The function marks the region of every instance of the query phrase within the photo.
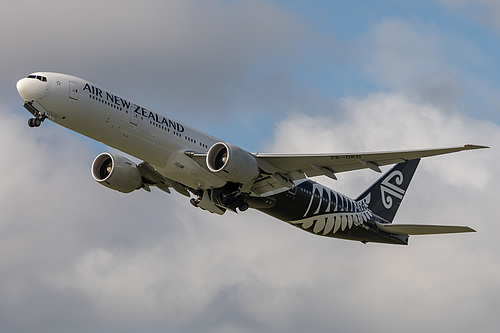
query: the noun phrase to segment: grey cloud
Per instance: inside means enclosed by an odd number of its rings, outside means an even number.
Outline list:
[[[268,1],[220,1],[210,2],[194,0],[186,1],[151,1],[146,5],[131,1],[88,1],[77,3],[53,0],[44,2],[30,1],[11,1],[4,5],[5,10],[0,13],[0,29],[5,32],[0,38],[4,51],[1,59],[6,65],[3,72],[0,96],[13,109],[23,112],[15,88],[15,82],[29,73],[38,70],[61,72],[82,77],[136,102],[204,130],[214,128],[225,135],[222,139],[239,144],[250,150],[258,150],[261,144],[270,138],[269,126],[262,126],[263,117],[271,123],[293,108],[324,109],[324,102],[320,101],[311,87],[305,86],[297,79],[294,67],[298,62],[307,68],[322,68],[317,61],[306,64],[301,60],[311,54],[328,52],[327,66],[337,57],[335,42],[319,37],[299,19]],[[233,124],[241,121],[248,131],[245,136]],[[264,138],[250,143],[245,137]]]
[[[122,195],[95,184],[88,172],[97,147],[61,128],[48,125],[34,131],[25,127],[26,111],[20,116],[1,108],[0,151],[4,159],[0,169],[4,177],[0,191],[0,326],[4,331],[70,332],[152,332],[167,331],[190,332],[295,332],[331,330],[389,332],[445,329],[464,333],[473,330],[495,331],[500,290],[496,215],[496,167],[499,163],[496,149],[424,160],[396,219],[408,223],[454,223],[471,225],[479,230],[478,234],[412,238],[410,247],[367,245],[313,236],[257,212],[218,217],[193,208],[183,196],[155,191]],[[157,3],[157,13],[142,5],[119,11],[108,3],[86,2],[77,7],[62,1],[49,4],[9,2],[11,17],[2,11],[3,31],[13,31],[5,40],[9,64],[2,81],[5,100],[20,104],[14,88],[15,80],[27,71],[42,69],[72,72],[139,101],[158,94],[181,101],[191,94],[198,104],[210,82],[221,84],[208,92],[224,92],[234,81],[236,88],[246,88],[245,80],[259,83],[259,73],[239,81],[235,77],[264,62],[260,70],[279,61],[280,52],[295,49],[290,36],[273,45],[299,24],[268,3],[238,3],[226,10],[195,2]],[[284,152],[322,152],[415,148],[468,143],[493,144],[498,141],[498,125],[448,112],[401,92],[380,94],[341,101],[334,122],[329,116],[316,117],[297,114],[278,123],[273,150]],[[365,171],[342,175],[331,186],[354,197],[379,175]],[[169,73],[175,79],[186,73],[174,95],[162,92],[168,85],[175,86],[176,80],[162,83]],[[208,23],[220,17],[235,29],[235,34]],[[46,16],[46,25],[16,23],[20,18],[33,19]],[[195,89],[189,90],[189,81],[202,77]],[[69,35],[84,41],[80,44],[67,43]],[[249,29],[263,14],[265,24]],[[284,82],[288,77],[286,65],[280,68]],[[187,56],[197,52],[203,60]],[[413,76],[416,69],[408,68],[406,72]],[[230,34],[218,42],[218,35]],[[190,22],[199,26],[190,31]],[[74,16],[60,14],[76,11]],[[20,11],[21,5],[32,12]],[[76,29],[59,30],[62,26]]]
[[[289,74],[282,75],[287,71],[287,63],[282,60],[284,54],[293,63],[294,54],[300,54],[305,48],[308,33],[300,21],[266,1],[249,2],[154,1],[146,5],[131,1],[114,2],[90,1],[75,3],[63,1],[25,2],[9,2],[8,9],[1,13],[0,28],[7,32],[1,39],[5,51],[3,62],[13,64],[4,74],[6,81],[12,82],[29,72],[39,70],[65,72],[90,79],[101,85],[113,87],[120,93],[142,102],[153,100],[151,107],[165,107],[183,112],[197,113],[206,120],[211,119],[200,110],[225,113],[234,112],[243,97],[255,110],[265,106],[259,100],[269,101],[270,94],[266,82],[278,79],[288,81],[289,89],[293,91],[294,85]],[[283,100],[292,97],[293,93],[281,92],[282,96],[274,97]],[[248,93],[254,97],[248,101]]]
[[[499,32],[500,28],[499,20],[500,16],[500,4],[494,0],[479,0],[475,1],[467,0],[440,0],[441,4],[454,12],[471,18],[488,27],[490,27]]]
[[[282,121],[277,127],[275,134],[277,139],[273,151],[293,151],[322,153],[327,152],[341,152],[395,150],[474,143],[494,144],[497,128],[494,123],[472,119],[457,113],[442,112],[442,109],[417,102],[405,92],[391,94],[385,93],[373,94],[361,100],[345,98],[340,106],[343,117],[342,121],[323,116],[317,117],[297,114]],[[466,159],[452,170],[460,170],[460,174],[450,174],[445,163],[440,169],[440,176],[456,180],[461,183],[467,182],[471,185],[485,186],[493,177],[494,172],[487,169],[488,162],[477,164],[477,159]],[[468,169],[473,169],[478,177],[467,177]],[[434,164],[434,159],[426,163]]]
[[[17,217],[16,223],[2,218],[0,303],[2,327],[10,330],[65,331],[87,332],[91,331],[128,332],[173,330],[183,332],[209,331],[278,332],[298,332],[339,328],[346,330],[395,331],[404,324],[411,333],[423,328],[446,327],[458,331],[480,324],[488,330],[493,323],[488,320],[495,308],[499,264],[495,257],[494,225],[489,222],[495,213],[493,177],[477,189],[467,175],[486,169],[489,175],[496,164],[488,153],[472,152],[437,159],[424,161],[416,179],[398,217],[403,222],[463,221],[479,229],[480,233],[473,235],[412,238],[410,247],[364,245],[313,236],[257,212],[219,217],[192,208],[183,197],[159,192],[121,195],[91,182],[88,169],[92,156],[86,147],[55,126],[37,132],[27,129],[18,117],[7,117],[1,125],[2,153],[17,162],[2,165],[2,173],[12,175],[0,192],[4,216]],[[312,145],[319,141],[305,134],[308,128],[319,134],[329,130],[330,140],[322,140],[322,149],[334,152],[336,142],[348,147],[349,135],[366,132],[370,145],[391,148],[393,137],[377,137],[375,133],[392,131],[407,120],[418,121],[418,114],[427,113],[419,122],[427,124],[441,117],[438,111],[413,104],[402,96],[385,95],[344,104],[349,117],[335,125],[310,117],[307,127],[304,121],[284,122],[282,126],[298,126],[287,131],[302,139],[282,138],[290,149],[299,150],[300,141]],[[444,140],[430,135],[435,129],[420,137],[393,132],[401,145],[409,146]],[[469,130],[474,137],[495,137],[498,130],[494,125],[474,122]],[[459,116],[451,121],[445,137],[454,141],[460,139],[464,119]],[[372,114],[378,109],[378,124],[370,132],[361,119]],[[351,182],[342,175],[336,188],[347,182],[352,186],[369,184],[363,177]],[[35,214],[25,207],[41,197],[44,203]],[[399,119],[394,115],[401,105],[407,111]],[[31,171],[34,165],[45,176],[39,177]],[[72,179],[71,186],[61,180]],[[456,202],[469,203],[458,208]],[[453,174],[447,181],[446,172]]]
[[[396,19],[387,19],[373,27],[371,32],[361,39],[363,53],[367,55],[362,62],[366,73],[370,75],[372,80],[384,90],[398,91],[403,90],[410,94],[421,103],[426,103],[447,112],[462,111],[472,107],[483,110],[489,110],[493,108],[497,100],[493,92],[498,90],[495,83],[487,80],[488,75],[495,67],[495,61],[471,40],[465,39],[449,31],[442,30],[432,22],[426,22],[418,21],[412,22]]]
[[[442,70],[442,56],[439,41],[435,36],[417,31],[412,24],[402,20],[393,19],[384,21],[373,28],[373,34],[367,38],[365,48],[369,49],[368,62],[365,67],[375,80],[386,86],[393,88],[407,87],[411,85],[415,79],[425,73],[431,73],[437,70]]]
[[[470,152],[423,160],[396,219],[396,223],[426,223],[471,225],[480,232],[466,236],[412,237],[409,249],[386,248],[368,249],[364,259],[356,258],[360,274],[353,273],[354,264],[340,264],[345,275],[356,278],[343,284],[354,293],[339,302],[340,308],[359,307],[365,322],[376,322],[377,330],[395,330],[382,324],[389,320],[397,326],[402,325],[410,332],[439,327],[460,331],[479,325],[483,331],[493,330],[496,322],[492,310],[499,301],[497,280],[500,275],[500,263],[494,258],[499,249],[494,239],[499,230],[496,220],[496,189],[499,185],[495,175],[499,157],[497,148],[480,152]],[[315,117],[298,114],[283,121],[277,128],[275,151],[287,150],[311,152],[310,147],[319,152],[348,152],[459,145],[470,141],[493,145],[500,140],[498,125],[485,121],[478,121],[456,113],[451,115],[435,107],[417,103],[403,93],[391,94],[380,93],[358,100],[344,101],[344,120],[340,122],[323,117]],[[334,188],[354,197],[377,177],[368,171],[353,174],[339,174],[339,181],[329,183]],[[329,296],[342,298],[342,293]],[[356,302],[362,298],[366,303]],[[434,313],[441,313],[439,319]]]

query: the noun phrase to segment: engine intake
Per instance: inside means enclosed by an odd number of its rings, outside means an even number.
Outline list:
[[[235,145],[223,142],[217,142],[209,150],[207,155],[206,162],[208,169],[224,179],[230,181],[244,184],[257,178],[259,174],[259,167],[257,161],[253,155]]]
[[[107,153],[102,153],[95,158],[92,164],[91,170],[93,178],[102,185],[117,191],[124,193],[129,193],[142,187],[142,176],[136,164],[124,157],[115,154]]]

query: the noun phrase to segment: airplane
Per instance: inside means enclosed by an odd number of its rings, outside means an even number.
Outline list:
[[[81,78],[64,74],[48,72],[35,72],[18,81],[16,87],[24,102],[23,107],[34,116],[28,120],[29,127],[38,128],[46,119],[144,161],[138,164],[121,155],[105,152],[96,157],[91,166],[91,174],[97,183],[119,192],[128,193],[141,189],[150,191],[153,186],[167,193],[172,189],[189,198],[192,205],[212,213],[223,215],[226,211],[241,212],[253,208],[312,234],[355,241],[407,245],[410,235],[474,232],[472,228],[465,226],[402,224],[392,223],[421,158],[489,147],[469,144],[463,146],[432,149],[361,153],[323,154],[287,154],[253,153],[204,133],[172,118],[144,107]],[[310,179],[322,175],[336,180],[339,173],[368,168],[381,174],[380,166],[394,165],[355,200]]]

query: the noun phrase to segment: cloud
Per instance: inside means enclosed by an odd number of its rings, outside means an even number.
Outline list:
[[[437,73],[443,62],[448,63],[448,53],[442,49],[443,40],[402,21],[384,21],[368,35],[375,58],[366,58],[365,69],[387,92],[376,91],[370,95],[331,102],[333,113],[321,116],[305,115],[311,102],[299,93],[281,106],[297,112],[277,124],[271,149],[282,152],[324,152],[420,148],[475,143],[493,145],[488,151],[468,152],[423,160],[395,222],[469,225],[480,231],[476,234],[411,238],[410,247],[368,245],[314,236],[255,211],[219,217],[192,207],[182,195],[140,191],[125,196],[94,183],[89,170],[97,148],[88,140],[48,123],[38,129],[29,129],[14,86],[15,80],[32,70],[45,69],[70,72],[90,79],[132,99],[163,96],[149,101],[164,108],[187,101],[183,111],[202,105],[206,114],[214,114],[223,99],[234,97],[233,104],[256,97],[263,100],[279,90],[283,100],[295,91],[288,66],[296,60],[288,58],[313,38],[300,21],[268,2],[158,2],[151,5],[89,1],[76,7],[66,2],[7,2],[1,22],[7,67],[2,80],[3,102],[0,126],[0,151],[4,159],[0,171],[4,176],[0,192],[0,326],[2,331],[73,332],[142,332],[146,331],[211,332],[296,332],[329,330],[391,332],[403,327],[410,332],[434,329],[494,331],[499,301],[496,209],[498,125],[444,107],[464,92],[455,65],[447,65],[444,74]],[[368,170],[339,175],[339,181],[328,183],[335,189],[354,197],[379,176]],[[261,122],[273,118],[267,109],[251,114]],[[419,83],[427,75],[438,80],[423,91]],[[401,60],[401,47],[381,50],[386,42],[401,46],[409,62]],[[11,102],[19,107],[22,116],[7,110]],[[269,76],[275,79],[253,89]],[[199,111],[195,121],[208,117]],[[426,99],[414,92],[424,91]]]
[[[500,270],[500,266],[493,254],[498,251],[493,235],[500,231],[494,222],[497,215],[495,205],[496,189],[499,185],[495,175],[499,159],[498,148],[483,151],[467,152],[423,160],[395,221],[401,223],[425,223],[471,225],[480,232],[465,238],[440,238],[411,237],[411,247],[419,252],[391,253],[391,258],[383,258],[380,249],[370,249],[368,256],[376,262],[377,268],[357,258],[357,263],[369,271],[370,278],[366,280],[359,275],[352,283],[356,284],[353,293],[364,297],[371,306],[370,310],[363,307],[362,313],[371,313],[374,317],[385,316],[375,309],[390,306],[394,318],[401,318],[400,324],[405,323],[411,332],[412,325],[438,327],[459,317],[456,313],[462,313],[465,317],[459,319],[460,324],[452,324],[453,329],[460,330],[488,320],[476,306],[489,313],[490,305],[500,302],[497,296],[480,299],[490,288],[497,289],[495,280]],[[500,139],[498,124],[477,120],[458,113],[450,114],[437,107],[416,103],[413,97],[403,92],[373,94],[362,99],[345,99],[341,105],[342,116],[336,118],[325,116],[310,116],[298,113],[282,121],[276,129],[274,151],[298,151],[304,153],[379,151],[459,145],[469,142],[495,145]],[[378,177],[367,171],[338,175],[339,181],[321,181],[336,189],[354,197]],[[434,310],[450,320],[430,319]],[[446,249],[433,259],[431,252]],[[348,264],[342,267],[343,272],[354,267]],[[362,283],[367,283],[369,287],[365,290]],[[376,288],[369,281],[379,283]],[[419,325],[419,318],[427,318]],[[405,256],[408,262],[400,262]],[[490,324],[484,324],[487,331]]]
[[[268,139],[272,122],[297,104],[310,106],[316,98],[316,93],[296,79],[294,66],[300,64],[301,68],[323,68],[317,61],[310,63],[302,59],[332,48],[332,42],[318,37],[302,20],[269,1],[149,1],[147,6],[133,1],[87,1],[78,5],[58,0],[41,2],[26,0],[6,2],[0,17],[0,30],[7,32],[0,37],[4,52],[1,59],[6,63],[0,84],[0,99],[23,112],[15,88],[15,81],[34,71],[50,71],[66,73],[87,79],[135,102],[206,131],[210,129],[224,133],[223,139],[241,145],[250,150],[255,150]],[[234,122],[242,122],[250,133],[243,137]],[[246,139],[250,136],[264,139],[260,142]],[[268,124],[261,121],[262,117],[269,119]],[[325,62],[330,63],[332,55]]]
[[[3,61],[14,65],[6,69],[5,78],[12,82],[30,72],[41,70],[63,72],[94,80],[98,84],[116,89],[118,93],[126,95],[138,102],[153,101],[149,107],[174,109],[181,113],[186,112],[199,114],[199,109],[210,110],[210,114],[233,112],[250,90],[252,97],[250,104],[269,97],[266,81],[291,79],[286,73],[289,62],[306,47],[308,33],[300,21],[268,1],[242,2],[206,1],[151,1],[146,5],[131,1],[90,1],[77,5],[63,1],[54,0],[42,3],[34,1],[9,2],[0,16],[0,28],[5,31],[15,31],[15,34],[5,34],[1,39],[5,52]],[[287,55],[287,61],[281,60]]]
[[[500,16],[500,5],[498,1],[492,0],[479,0],[475,1],[467,0],[440,0],[440,3],[444,6],[454,11],[470,17],[484,25],[490,27],[494,28],[498,32],[500,28],[499,20]]]
[[[492,254],[496,252],[496,225],[491,223],[496,215],[494,190],[498,185],[494,175],[498,157],[495,151],[471,152],[424,160],[396,219],[403,222],[468,224],[480,230],[478,234],[412,238],[410,247],[365,245],[310,235],[257,212],[219,217],[191,207],[184,197],[155,191],[121,195],[92,182],[88,169],[93,156],[87,147],[56,125],[29,130],[19,116],[9,116],[0,125],[2,153],[15,163],[2,164],[2,173],[10,175],[0,193],[2,203],[0,301],[2,327],[13,330],[66,331],[104,330],[114,332],[173,330],[184,332],[202,331],[291,332],[307,329],[322,330],[338,327],[348,330],[392,331],[383,323],[390,322],[408,326],[410,332],[433,327],[444,327],[458,331],[476,325],[486,325],[498,303],[497,280],[500,264]],[[275,149],[306,152],[312,147],[319,151],[390,149],[429,147],[463,143],[465,131],[470,139],[485,143],[498,140],[498,126],[457,114],[450,116],[435,108],[420,105],[402,94],[375,94],[359,100],[347,99],[342,102],[342,119],[334,122],[325,117],[314,117],[297,114],[283,121],[277,128]],[[351,191],[367,187],[373,174],[365,170],[351,177],[342,175],[333,188]]]
[[[240,217],[232,214],[220,217],[192,208],[184,197],[175,194],[170,196],[158,191],[123,195],[104,188],[91,180],[89,169],[93,156],[88,147],[63,129],[49,124],[34,130],[26,126],[24,117],[15,116],[4,111],[4,118],[0,126],[2,155],[12,162],[2,164],[1,173],[10,176],[4,180],[0,195],[2,206],[0,241],[0,302],[2,329],[12,330],[65,331],[87,331],[105,329],[109,331],[132,332],[143,331],[145,327],[153,330],[174,329],[181,331],[231,329],[274,327],[274,320],[280,316],[283,329],[290,327],[278,311],[268,312],[271,307],[281,307],[298,300],[293,288],[303,285],[308,273],[297,268],[296,264],[302,255],[288,256],[286,249],[298,247],[303,235],[290,227],[253,211]],[[283,240],[275,243],[275,235],[283,235]]]
[[[490,73],[496,69],[496,62],[491,56],[483,51],[483,47],[476,41],[443,29],[432,22],[422,21],[406,21],[398,19],[386,19],[374,26],[360,41],[360,51],[364,55],[361,65],[372,81],[378,85],[382,91],[405,91],[412,94],[421,103],[426,103],[438,107],[444,111],[465,111],[473,107],[476,114],[487,114],[490,118],[495,116],[493,111],[498,103],[497,93],[498,85]]]
[[[475,119],[456,113],[447,113],[436,107],[416,102],[411,94],[401,92],[392,94],[386,93],[373,94],[361,100],[345,98],[335,112],[342,115],[335,118],[329,115],[317,117],[297,113],[281,122],[277,127],[275,134],[276,140],[273,151],[312,153],[390,150],[398,150],[459,145],[469,143],[495,143],[498,129],[494,123]],[[443,171],[440,175],[446,178],[459,178],[458,182],[466,182],[482,187],[493,178],[494,172],[487,170],[487,163],[477,165],[477,158],[469,162],[461,162],[462,167],[454,167],[461,170],[460,174],[451,175],[448,171]],[[470,167],[482,177],[472,180],[466,176]]]
[[[443,56],[438,37],[425,32],[430,27],[424,27],[424,32],[416,29],[413,24],[402,20],[394,19],[388,19],[375,26],[372,33],[367,39],[364,47],[371,50],[369,54],[368,61],[365,67],[366,71],[371,74],[374,80],[392,88],[409,87],[416,80],[420,77],[438,70],[442,70]]]

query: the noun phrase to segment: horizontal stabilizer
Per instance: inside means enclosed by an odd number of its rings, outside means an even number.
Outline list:
[[[406,224],[385,224],[377,223],[377,227],[383,231],[394,234],[411,235],[422,235],[437,234],[456,233],[475,232],[475,230],[469,227],[465,226],[457,226],[435,225],[428,225]]]

